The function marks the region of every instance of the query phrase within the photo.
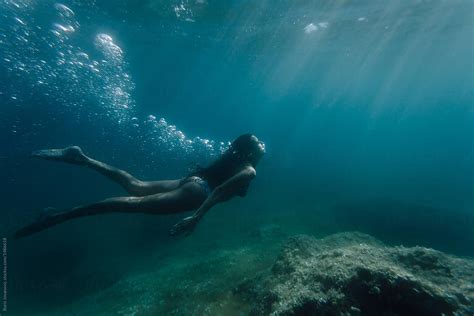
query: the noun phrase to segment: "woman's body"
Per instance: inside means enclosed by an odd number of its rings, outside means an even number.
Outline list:
[[[14,237],[19,238],[39,232],[53,226],[74,218],[85,216],[115,212],[143,213],[154,214],[169,214],[197,210],[193,215],[185,218],[174,226],[170,232],[173,235],[191,233],[197,223],[208,210],[218,203],[226,201],[235,196],[245,196],[249,184],[256,174],[255,167],[264,153],[264,146],[254,135],[246,134],[237,138],[226,152],[215,162],[208,167],[199,170],[185,178],[176,180],[150,181],[140,181],[128,173],[86,156],[79,147],[70,147],[63,149],[42,150],[33,153],[34,157],[80,165],[93,169],[121,185],[131,196],[110,198],[90,205],[76,207],[70,210],[53,214],[46,214],[37,221],[17,231]]]

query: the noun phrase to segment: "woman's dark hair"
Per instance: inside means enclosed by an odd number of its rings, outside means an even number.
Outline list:
[[[210,187],[214,188],[221,184],[236,173],[244,166],[249,164],[255,167],[255,160],[251,159],[252,155],[259,151],[259,143],[255,136],[251,134],[243,134],[234,140],[226,151],[215,161],[207,167],[197,167],[196,171],[191,174],[191,176],[198,176],[203,178],[208,182]]]

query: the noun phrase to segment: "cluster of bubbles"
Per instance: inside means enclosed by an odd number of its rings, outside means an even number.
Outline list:
[[[126,64],[123,57],[123,51],[119,46],[115,44],[111,36],[101,33],[96,36],[94,44],[97,49],[102,53],[105,58],[101,60],[102,69],[107,73],[115,73],[115,76],[100,76],[101,85],[100,85],[102,92],[99,97],[103,106],[111,106],[118,111],[121,109],[130,109],[134,104],[131,94],[134,84],[130,76],[125,69]]]
[[[53,4],[57,14],[57,22],[53,24],[52,33],[59,37],[67,38],[69,34],[73,33],[79,28],[79,24],[75,18],[75,13],[71,9],[64,5],[59,3]]]
[[[183,132],[177,129],[175,125],[168,124],[164,117],[158,120],[154,115],[149,115],[144,123],[151,126],[152,135],[148,138],[153,142],[156,141],[169,144],[170,146],[170,150],[178,149],[178,148],[188,154],[193,154],[196,152],[202,151],[208,153],[212,156],[221,154],[229,147],[229,143],[221,142],[217,143],[214,141],[197,137],[191,139],[187,138]]]
[[[310,34],[317,31],[321,28],[324,29],[328,27],[330,23],[326,22],[320,22],[318,23],[310,23],[304,27],[304,31],[306,34]]]
[[[181,20],[192,22],[194,22],[192,10],[189,7],[188,2],[187,0],[183,0],[173,6],[173,10],[177,18]]]
[[[21,79],[22,83],[30,88],[26,93],[40,93],[51,98],[67,107],[75,108],[84,106],[90,100],[99,100],[100,108],[96,109],[97,113],[105,111],[109,115],[123,119],[129,114],[122,109],[130,109],[134,105],[131,96],[133,88],[133,82],[126,70],[127,66],[123,58],[122,50],[113,41],[111,37],[105,34],[98,34],[94,42],[96,51],[88,52],[81,47],[81,37],[78,33],[80,26],[75,13],[72,9],[61,3],[57,3],[51,8],[54,12],[52,21],[47,21],[43,25],[36,22],[35,9],[39,4],[35,2],[15,0],[8,0],[0,4],[3,12],[1,17],[2,27],[0,47],[4,57],[2,62],[8,74],[12,79],[8,88],[14,100],[23,97],[14,91],[20,86],[15,79]],[[90,58],[94,54],[98,58]]]
[[[175,0],[172,7],[175,15],[177,19],[182,21],[189,22],[195,22],[194,11],[193,13],[193,8],[200,8],[204,5],[206,4],[206,0]]]
[[[29,59],[39,52],[38,48],[30,44],[30,38],[36,29],[29,27],[25,21],[31,10],[28,1],[6,1],[0,4],[0,52],[3,76],[6,71],[12,74],[14,73],[12,80],[18,81],[23,77],[25,72],[41,69],[41,64],[47,63],[42,60],[35,60],[29,64]],[[12,100],[17,100],[20,95],[11,82],[8,87],[3,87],[8,84],[5,80],[2,84],[2,90],[9,88],[10,93],[9,96]],[[25,17],[20,17],[14,13],[21,10],[25,12]],[[0,91],[3,94],[7,91]],[[41,83],[41,79],[37,80]]]
[[[60,108],[53,110],[73,112],[71,114],[86,113],[89,118],[102,124],[104,117],[112,119],[113,124],[120,124],[119,130],[141,147],[144,157],[151,155],[161,155],[166,151],[166,158],[182,161],[206,161],[222,153],[229,145],[198,137],[188,138],[175,126],[167,123],[164,118],[158,119],[151,115],[143,120],[133,117],[135,103],[131,94],[135,85],[128,72],[123,50],[116,44],[111,36],[104,33],[96,34],[92,43],[88,43],[90,37],[79,33],[81,26],[74,11],[69,7],[60,3],[51,4],[22,0],[4,0],[0,5],[0,57],[0,69],[5,68],[9,80],[0,85],[0,94],[8,94],[11,100],[21,106],[25,93],[44,96],[54,104],[62,104]],[[185,19],[192,19],[192,11],[187,9],[188,1],[181,1],[175,10],[177,17]],[[50,18],[41,25],[37,13],[45,11],[52,13]]]
[[[147,161],[151,164],[165,164],[169,161],[178,161],[186,165],[192,169],[192,164],[204,165],[217,157],[229,148],[230,142],[218,142],[204,138],[198,137],[189,138],[174,125],[168,123],[165,118],[158,119],[156,116],[150,115],[142,121],[136,117],[132,118],[133,125],[137,131],[135,137],[139,137],[139,144],[144,155],[148,156]],[[165,156],[167,161],[162,161]]]

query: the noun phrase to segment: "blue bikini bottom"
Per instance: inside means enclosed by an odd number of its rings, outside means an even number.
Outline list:
[[[207,195],[211,195],[210,194],[212,191],[207,181],[197,176],[192,176],[186,179],[185,179],[184,183],[191,182],[197,183],[199,185],[204,189]]]

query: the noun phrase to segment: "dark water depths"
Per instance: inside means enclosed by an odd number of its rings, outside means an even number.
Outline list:
[[[162,259],[251,243],[253,233],[263,225],[277,225],[287,232],[321,235],[344,230],[361,230],[390,243],[429,246],[460,255],[473,256],[474,228],[474,70],[473,61],[474,3],[470,1],[393,1],[388,4],[375,1],[213,1],[209,0],[55,1],[1,0],[0,9],[0,158],[3,236],[32,219],[46,206],[65,208],[125,193],[118,187],[93,172],[76,167],[33,160],[27,157],[32,150],[78,144],[91,156],[123,168],[143,179],[179,178],[188,172],[194,163],[209,163],[240,133],[253,132],[266,143],[267,152],[247,198],[232,201],[211,211],[188,240],[174,240],[166,232],[182,215],[161,217],[116,215],[76,220],[19,242],[9,241],[10,281],[10,311],[47,311],[109,286],[137,271],[151,269]]]

